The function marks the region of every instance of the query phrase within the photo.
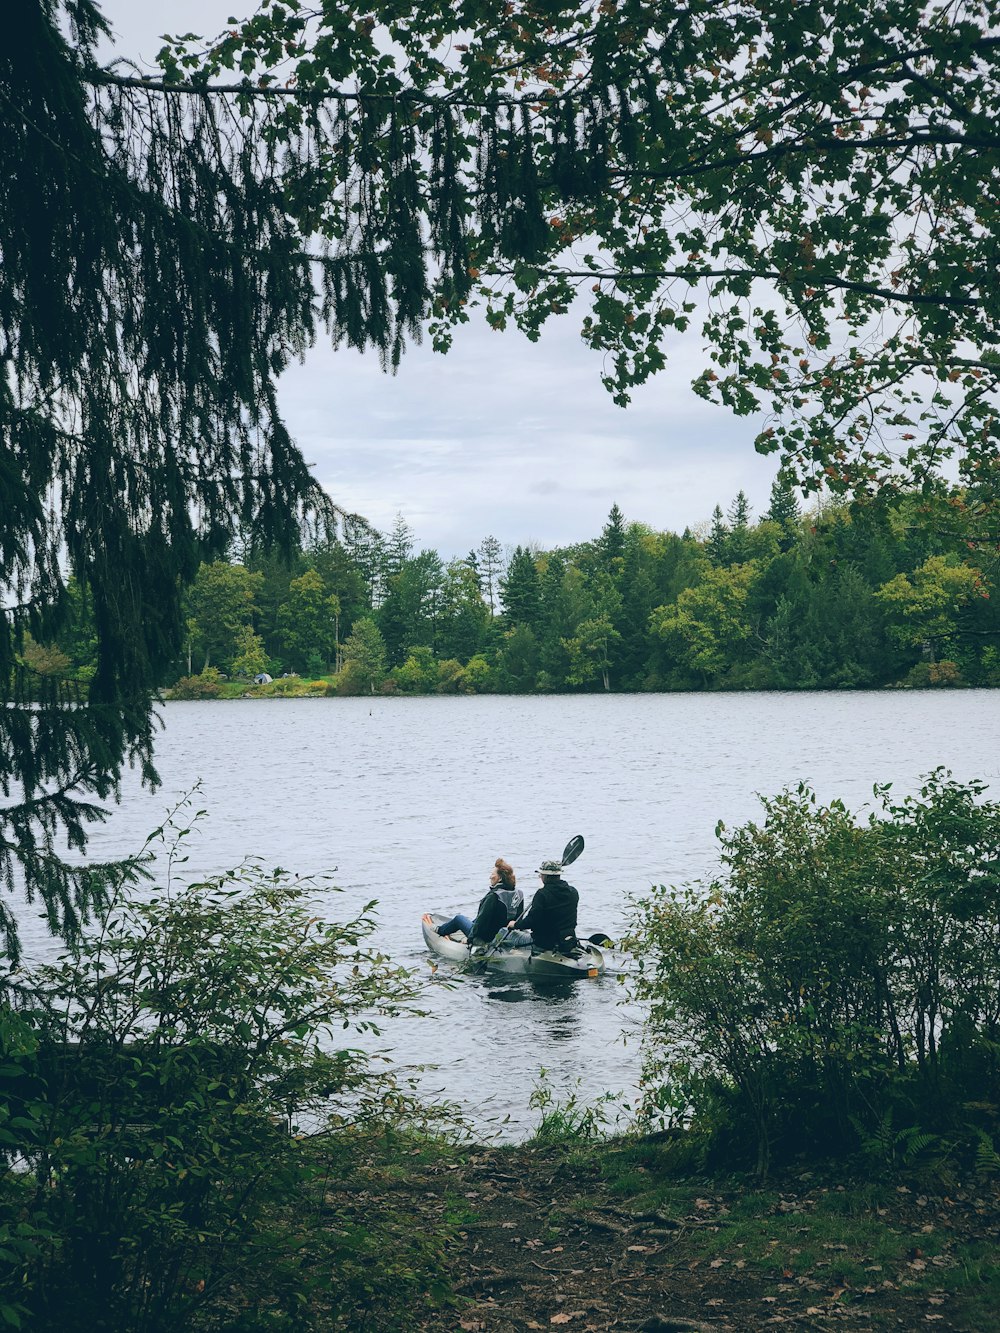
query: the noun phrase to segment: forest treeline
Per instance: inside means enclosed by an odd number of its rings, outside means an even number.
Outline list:
[[[675,534],[628,521],[614,504],[601,533],[589,542],[548,550],[506,546],[492,534],[464,558],[444,562],[435,550],[418,549],[401,515],[389,534],[366,528],[304,546],[292,563],[250,551],[202,566],[187,599],[187,646],[164,685],[180,696],[215,696],[225,680],[249,682],[260,674],[318,679],[328,693],[615,691],[750,688],[797,689],[1000,684],[1000,609],[994,596],[1000,558],[996,546],[980,539],[969,493],[942,486],[936,494],[905,497],[892,507],[827,503],[803,514],[791,486],[777,480],[766,512],[755,520],[743,492],[699,530]],[[43,673],[70,674],[86,681],[93,642],[85,592],[72,585],[75,612],[58,644],[26,646],[27,663]]]

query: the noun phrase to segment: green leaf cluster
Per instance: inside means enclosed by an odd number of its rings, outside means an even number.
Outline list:
[[[1000,875],[1000,805],[983,800],[983,784],[959,782],[937,769],[914,796],[895,801],[889,788],[876,788],[877,810],[858,820],[837,800],[823,806],[805,785],[762,801],[762,818],[731,831],[719,827],[723,873],[710,884],[658,889],[636,905],[639,922],[630,943],[640,960],[635,992],[650,1005],[644,1078],[648,1113],[689,1125],[716,1159],[755,1163],[759,1172],[804,1155],[874,1153],[882,1165],[897,1164],[930,1147],[968,1165],[994,1140],[1000,1096],[1000,951],[997,946]]]

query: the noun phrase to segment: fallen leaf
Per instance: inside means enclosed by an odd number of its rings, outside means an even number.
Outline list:
[[[568,1312],[560,1312],[550,1317],[550,1324],[564,1324],[570,1322],[574,1315]]]
[[[710,1208],[711,1204],[709,1200],[701,1198],[697,1198],[694,1202],[694,1206],[696,1209],[704,1211]]]
[[[711,1261],[709,1266],[713,1269],[717,1269],[724,1265],[725,1260],[721,1258],[716,1258]]]

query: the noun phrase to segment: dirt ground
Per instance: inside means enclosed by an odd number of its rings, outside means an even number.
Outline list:
[[[418,1166],[422,1214],[457,1219],[458,1230],[450,1257],[454,1287],[468,1305],[424,1318],[425,1333],[508,1333],[564,1327],[574,1333],[637,1329],[650,1333],[755,1330],[777,1325],[800,1329],[840,1327],[978,1331],[1000,1328],[1000,1311],[983,1307],[983,1281],[970,1274],[969,1254],[1000,1253],[1000,1198],[994,1188],[987,1197],[956,1189],[935,1198],[903,1187],[889,1189],[890,1206],[874,1208],[860,1229],[887,1229],[888,1251],[860,1241],[858,1226],[844,1228],[850,1244],[830,1240],[828,1226],[815,1234],[808,1224],[833,1186],[806,1181],[772,1186],[768,1192],[770,1217],[755,1220],[752,1234],[738,1224],[748,1196],[747,1187],[694,1186],[679,1208],[675,1191],[671,1208],[637,1213],[604,1183],[596,1161],[581,1163],[557,1148],[541,1148],[513,1153],[478,1151],[460,1163]]]

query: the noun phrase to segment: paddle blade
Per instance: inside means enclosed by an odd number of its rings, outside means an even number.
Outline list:
[[[567,844],[563,852],[561,859],[561,863],[564,867],[574,862],[580,855],[584,849],[584,839],[582,835],[575,835]]]

